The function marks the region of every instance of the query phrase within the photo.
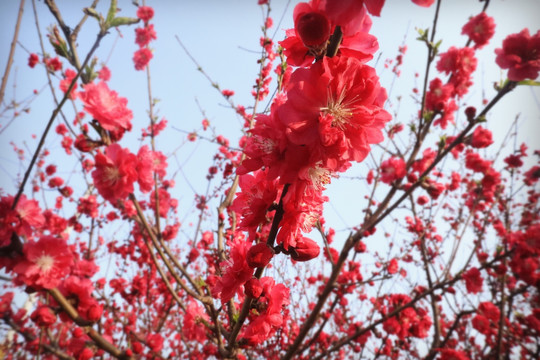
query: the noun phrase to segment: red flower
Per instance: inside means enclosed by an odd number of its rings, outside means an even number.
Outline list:
[[[134,189],[133,184],[138,179],[137,168],[137,157],[127,149],[123,149],[116,143],[107,147],[104,155],[99,151],[95,158],[96,162],[95,169],[92,173],[95,186],[102,197],[114,203],[117,199],[124,200]]]
[[[261,314],[251,321],[242,335],[242,337],[248,340],[252,344],[260,344],[274,334],[276,330],[282,326],[284,321],[284,317],[282,313],[282,309],[289,304],[289,290],[285,285],[281,284],[276,285],[274,280],[269,277],[264,277],[259,280],[263,288],[263,292],[262,296],[258,298],[257,303],[260,304],[260,307],[265,309]]]
[[[107,66],[103,66],[99,72],[98,73],[98,78],[101,80],[106,81],[110,80],[111,74],[110,70]]]
[[[203,307],[196,302],[192,300],[187,307],[186,313],[183,320],[182,327],[184,331],[184,335],[187,340],[195,340],[196,342],[203,343],[207,340],[206,329],[202,320],[208,322],[209,320],[208,316],[205,312]]]
[[[471,137],[470,141],[470,145],[475,148],[483,148],[487,147],[493,143],[492,134],[491,130],[486,129],[481,126],[478,126],[474,131]]]
[[[152,51],[150,49],[146,48],[141,48],[134,53],[133,59],[134,65],[136,70],[144,70],[150,61],[153,57]]]
[[[250,239],[253,239],[260,224],[268,222],[267,215],[268,210],[272,204],[276,201],[277,193],[277,181],[267,179],[268,171],[256,171],[253,175],[249,174],[241,175],[239,179],[239,184],[242,191],[238,193],[230,209],[242,217],[239,223],[239,229],[244,230],[249,232]]]
[[[53,312],[49,306],[44,305],[40,305],[30,316],[31,320],[35,323],[40,327],[48,327],[56,322],[56,316]]]
[[[258,279],[254,277],[252,278],[246,282],[245,287],[245,294],[252,297],[256,299],[259,298],[263,291],[263,288],[261,283],[259,279]]]
[[[37,63],[39,62],[39,58],[37,54],[33,53],[29,55],[28,62],[28,66],[32,68],[34,68]]]
[[[296,261],[308,261],[317,257],[320,252],[320,248],[316,242],[306,237],[302,237],[297,239],[294,247],[291,252],[291,258]],[[335,262],[338,259],[334,259]]]
[[[314,163],[322,162],[321,166],[330,170],[340,170],[351,161],[362,161],[370,151],[370,144],[378,143],[383,140],[382,129],[391,116],[382,107],[386,99],[386,92],[380,85],[374,69],[353,58],[334,57],[323,59],[308,69],[298,69],[292,74],[288,91],[288,101],[278,109],[279,118],[286,123],[288,137],[291,142],[309,149]]]
[[[154,156],[152,152],[147,145],[141,147],[137,155],[137,165],[138,181],[141,192],[148,192],[153,189],[154,181]]]
[[[491,166],[491,161],[486,160],[481,157],[478,153],[474,152],[469,152],[466,154],[465,163],[465,167],[475,172],[486,173],[487,171]]]
[[[62,92],[66,93],[71,83],[77,74],[74,70],[70,69],[66,69],[64,74],[65,78],[61,80],[59,85]],[[68,96],[71,99],[75,99],[77,95],[77,93],[75,90],[77,86],[77,83],[75,83],[73,88]]]
[[[482,290],[483,280],[480,271],[475,267],[474,267],[469,270],[463,274],[463,279],[465,280],[466,288],[469,293],[475,294],[481,291]]]
[[[462,34],[467,35],[475,44],[474,48],[479,49],[486,45],[495,33],[495,23],[493,18],[488,16],[485,12],[483,12],[469,19],[469,21],[463,26],[462,30]]]
[[[0,247],[9,245],[11,241],[11,237],[13,232],[20,236],[31,237],[34,230],[43,227],[45,223],[45,219],[37,201],[28,199],[23,193],[19,199],[15,210],[11,210],[14,199],[13,196],[0,197]]]
[[[254,245],[248,250],[246,258],[248,265],[253,268],[264,267],[269,263],[273,256],[274,252],[272,248],[268,246],[266,242],[261,242],[263,243],[258,243]]]
[[[411,1],[417,5],[424,7],[429,7],[433,4],[435,0],[413,0]]]
[[[102,81],[97,84],[91,83],[84,85],[84,92],[79,93],[84,105],[84,110],[87,112],[106,130],[114,132],[130,131],[132,126],[131,122],[133,115],[131,111],[127,107],[127,98],[119,97],[117,92],[109,89],[108,85]]]
[[[151,350],[155,352],[159,352],[162,350],[163,346],[164,339],[163,338],[160,334],[148,334],[146,338],[147,344],[150,348]]]
[[[65,240],[51,236],[43,236],[37,242],[29,241],[25,244],[23,249],[24,257],[20,262],[16,264],[13,270],[26,285],[37,288],[51,289],[57,286],[63,277],[69,273],[73,263],[73,255],[69,249]]]
[[[405,163],[403,159],[394,157],[390,157],[392,158],[386,160],[381,163],[380,170],[381,168],[380,176],[380,180],[386,184],[390,184],[393,182],[402,178],[406,175]]]
[[[229,259],[221,264],[223,276],[219,279],[212,289],[212,296],[220,298],[223,304],[227,302],[231,299],[244,283],[245,283],[253,276],[253,268],[250,267],[246,261],[247,252],[250,246],[250,244],[243,239],[237,236],[231,246],[230,255]]]
[[[452,75],[449,83],[453,85],[454,87],[452,95],[460,97],[467,93],[468,89],[472,84],[471,75],[476,69],[477,64],[477,60],[474,55],[475,54],[474,49],[468,47],[462,48],[451,47],[447,52],[440,54],[440,59],[437,65],[437,70]]]
[[[531,37],[527,28],[518,33],[509,35],[503,42],[503,47],[495,50],[496,56],[496,62],[502,69],[509,69],[508,74],[508,79],[512,81],[519,81],[527,79],[536,79],[540,71],[540,29],[536,34]]]
[[[153,40],[157,39],[157,37],[153,24],[149,24],[143,28],[136,28],[135,31],[136,36],[135,43],[140,47],[144,47],[150,43]]]
[[[393,274],[397,273],[399,269],[399,265],[397,259],[393,258],[395,259],[391,259],[388,265],[387,270],[389,274]]]
[[[470,360],[470,358],[462,351],[451,349],[437,349],[440,353],[440,360]]]
[[[154,14],[154,11],[152,7],[146,6],[140,6],[139,8],[138,6],[137,12],[136,14],[138,18],[144,21],[145,23],[149,21],[153,18]]]
[[[49,71],[53,72],[58,71],[62,69],[62,64],[58,57],[54,57],[56,58],[49,58],[45,59],[45,64],[47,67]]]
[[[333,25],[337,25],[341,26],[344,35],[351,35],[361,31],[368,32],[361,27],[367,16],[366,11],[375,16],[380,16],[381,11],[384,4],[385,0],[342,0],[338,1],[332,0],[324,0],[321,5],[325,10]]]

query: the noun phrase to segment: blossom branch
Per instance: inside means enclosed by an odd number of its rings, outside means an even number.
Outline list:
[[[122,351],[101,336],[94,328],[88,325],[90,323],[80,317],[77,311],[62,294],[58,289],[50,289],[48,292],[75,323],[84,328],[90,338],[94,341],[97,346],[116,358],[123,360],[129,360],[133,359],[132,357],[127,355],[125,351]]]

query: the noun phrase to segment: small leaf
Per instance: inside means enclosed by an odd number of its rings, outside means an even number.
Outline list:
[[[139,22],[139,19],[135,18],[127,17],[117,17],[108,22],[108,26],[109,28],[114,27],[116,27],[124,25],[130,25],[135,24]]]
[[[107,24],[111,24],[115,17],[117,9],[117,0],[111,0],[110,6],[108,12],[106,20]],[[111,27],[113,26],[108,26]]]
[[[533,79],[529,79],[527,80],[523,80],[518,82],[517,85],[521,85],[536,86],[540,86],[540,82],[532,80]]]

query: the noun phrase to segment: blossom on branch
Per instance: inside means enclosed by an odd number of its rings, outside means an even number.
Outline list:
[[[137,165],[137,157],[128,150],[115,143],[109,146],[105,149],[105,153],[98,152],[95,158],[95,169],[92,173],[95,186],[102,197],[114,204],[117,200],[124,200],[129,194],[133,192],[134,188],[133,183],[138,180]]]
[[[540,71],[540,30],[531,37],[529,29],[525,28],[519,33],[509,35],[503,42],[502,47],[495,50],[497,56],[495,62],[503,69],[509,69],[508,74],[508,79],[512,81],[521,81],[527,79],[536,79]]]
[[[109,89],[108,84],[102,81],[98,83],[90,83],[83,86],[84,91],[79,93],[79,95],[84,104],[84,110],[90,114],[104,129],[113,132],[119,132],[130,131],[132,126],[131,121],[133,117],[132,111],[127,108],[127,98],[119,97],[117,92]]]
[[[24,257],[14,266],[13,270],[17,275],[17,279],[23,282],[30,287],[37,288],[51,289],[59,285],[62,278],[69,273],[73,264],[73,255],[64,239],[51,236],[43,236],[37,241],[28,241],[23,247]]]

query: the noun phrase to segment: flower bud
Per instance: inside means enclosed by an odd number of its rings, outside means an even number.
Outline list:
[[[247,252],[246,260],[249,266],[253,268],[265,267],[270,261],[274,254],[273,249],[264,242],[253,245]]]
[[[91,140],[81,133],[80,135],[78,135],[75,141],[74,145],[79,151],[84,152],[90,152],[94,149],[102,145],[104,145],[100,142]]]
[[[98,321],[100,318],[102,314],[103,310],[103,306],[96,303],[96,304],[91,305],[87,312],[87,319],[93,322]]]
[[[316,242],[306,237],[301,237],[303,238],[298,239],[295,247],[292,248],[291,255],[292,259],[296,261],[308,261],[318,256],[320,252],[320,248]]]
[[[317,12],[307,12],[299,15],[295,21],[295,28],[297,33],[306,47],[311,48],[318,48],[323,47],[329,38],[331,29],[329,20],[324,14]]]
[[[471,106],[470,106],[465,109],[465,114],[467,118],[468,122],[469,121],[475,120],[474,119],[476,115],[476,108]]]

